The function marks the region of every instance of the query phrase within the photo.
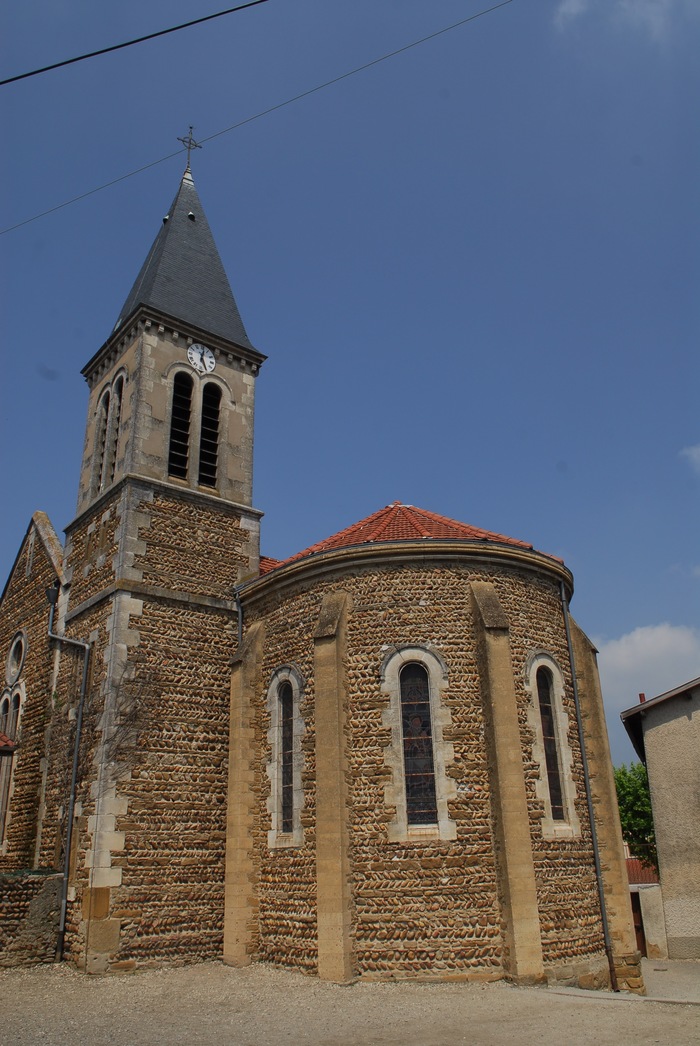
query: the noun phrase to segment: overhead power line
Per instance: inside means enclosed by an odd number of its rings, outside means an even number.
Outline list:
[[[259,112],[200,140],[199,145],[203,144],[279,110],[352,76],[425,43],[510,4],[514,0],[502,0],[500,2],[415,41],[304,91],[286,100]],[[0,230],[1,236],[75,203],[171,159],[187,150],[179,149],[92,189],[43,211],[12,226]]]
[[[0,81],[0,87],[14,82],[42,74],[47,72],[128,47],[178,31],[267,2],[269,0],[250,0],[250,2],[178,25],[127,41],[45,66],[41,68],[16,75]]]

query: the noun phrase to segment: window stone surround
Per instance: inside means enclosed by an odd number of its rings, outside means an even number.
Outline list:
[[[541,823],[542,837],[547,840],[573,839],[581,837],[581,825],[575,808],[576,786],[572,776],[573,754],[569,741],[569,717],[564,707],[564,678],[561,668],[553,656],[546,651],[540,650],[531,654],[526,663],[524,684],[528,699],[528,723],[534,734],[532,757],[538,769],[535,790],[537,798],[542,801],[545,811]],[[552,674],[552,705],[562,789],[562,796],[565,820],[553,819],[546,763],[545,750],[537,687],[537,670],[544,667]]]
[[[456,783],[447,776],[447,768],[454,763],[454,752],[452,743],[443,740],[444,730],[451,725],[451,715],[442,698],[442,692],[448,687],[448,671],[444,660],[431,643],[423,646],[401,645],[383,649],[385,655],[381,668],[381,691],[389,696],[389,703],[382,713],[382,724],[391,730],[391,744],[385,749],[384,762],[392,771],[391,781],[385,786],[385,805],[396,810],[395,818],[388,824],[388,838],[390,842],[428,842],[432,840],[452,840],[457,838],[457,823],[449,817],[448,801],[457,796]],[[435,825],[408,825],[403,747],[400,680],[401,667],[410,662],[419,663],[427,671],[429,684],[436,796],[438,819]]]
[[[265,769],[270,782],[270,795],[267,801],[267,811],[271,816],[272,826],[267,835],[268,847],[274,849],[303,846],[304,832],[301,817],[304,801],[302,777],[304,757],[300,741],[305,733],[304,722],[300,712],[300,705],[304,690],[303,676],[296,666],[289,664],[281,666],[273,673],[267,692],[267,706],[271,724],[267,734],[271,756]],[[286,681],[292,688],[293,704],[293,832],[282,832],[282,782],[281,778],[282,742],[282,720],[279,696],[279,688]]]

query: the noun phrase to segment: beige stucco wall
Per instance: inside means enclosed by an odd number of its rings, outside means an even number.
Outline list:
[[[644,740],[659,860],[669,958],[700,958],[700,686],[693,691],[673,697],[645,710],[643,717]]]

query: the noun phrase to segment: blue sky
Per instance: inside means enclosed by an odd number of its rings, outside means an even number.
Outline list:
[[[397,499],[522,539],[565,559],[577,581],[571,612],[598,645],[615,762],[634,758],[617,717],[621,709],[700,674],[700,432],[698,383],[700,4],[694,0],[516,0],[502,8],[212,141],[193,157],[195,180],[252,342],[269,356],[258,382],[255,505],[263,510],[263,552],[282,558]],[[0,225],[3,229],[173,152],[190,123],[201,140],[317,85],[490,6],[469,0],[355,0],[351,3],[271,0],[261,7],[4,88],[5,187]],[[179,156],[1,237],[4,337],[0,419],[5,499],[0,522],[0,573],[6,577],[32,512],[43,508],[59,532],[74,514],[87,396],[80,369],[107,337],[180,180],[185,157]],[[206,0],[126,0],[109,8],[82,0],[37,0],[4,12],[3,75],[10,75],[210,13],[223,6]]]

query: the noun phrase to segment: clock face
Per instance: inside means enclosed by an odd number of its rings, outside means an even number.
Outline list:
[[[187,354],[189,362],[198,373],[203,374],[213,371],[215,366],[215,357],[211,349],[203,345],[195,343],[188,348]]]

